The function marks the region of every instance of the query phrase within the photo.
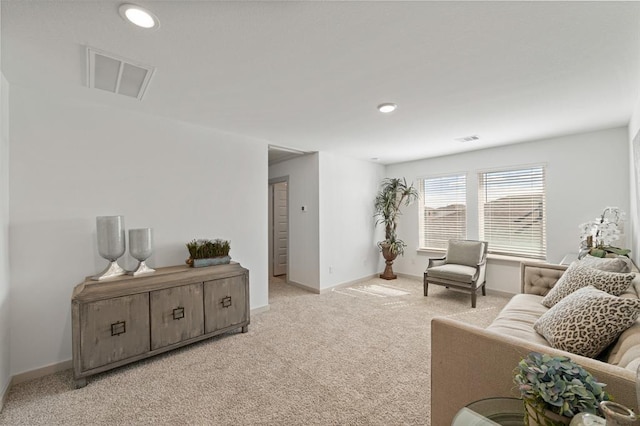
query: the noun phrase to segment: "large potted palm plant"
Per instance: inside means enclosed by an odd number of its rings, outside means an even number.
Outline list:
[[[393,273],[392,264],[398,255],[403,255],[406,244],[401,240],[397,238],[397,233],[398,219],[401,214],[400,209],[402,205],[408,206],[418,198],[418,192],[412,185],[408,185],[405,178],[387,178],[382,181],[380,188],[375,200],[375,209],[376,225],[381,224],[385,227],[385,239],[377,243],[386,261],[385,271],[379,277],[390,280],[398,277]]]

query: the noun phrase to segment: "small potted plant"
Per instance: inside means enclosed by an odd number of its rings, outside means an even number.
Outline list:
[[[517,385],[523,399],[525,407],[525,425],[553,426],[568,425],[572,417],[580,412],[595,414],[600,414],[599,405],[601,401],[607,401],[611,399],[610,395],[603,389],[606,385],[597,381],[590,373],[564,356],[552,356],[535,352],[531,352],[527,357],[520,361],[515,371],[514,381]]]
[[[230,241],[219,239],[212,240],[206,239],[195,239],[185,245],[189,252],[190,256],[186,261],[187,264],[193,267],[199,267],[230,263],[231,257],[229,256],[230,246]]]

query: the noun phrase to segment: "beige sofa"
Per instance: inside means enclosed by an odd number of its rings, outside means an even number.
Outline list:
[[[431,426],[449,426],[457,411],[471,402],[489,397],[506,396],[519,397],[518,392],[513,382],[513,372],[519,361],[531,351],[567,356],[588,370],[600,381],[607,384],[606,388],[616,401],[639,412],[636,396],[635,371],[640,362],[640,320],[621,335],[599,359],[588,358],[552,348],[544,338],[533,330],[534,321],[548,309],[539,303],[544,296],[568,267],[537,263],[522,263],[521,268],[521,294],[514,296],[488,328],[484,329],[451,319],[438,317],[431,321]],[[629,289],[621,297],[638,298],[640,293],[640,275],[637,275]]]

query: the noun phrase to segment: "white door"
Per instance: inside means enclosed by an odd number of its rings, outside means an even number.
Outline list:
[[[273,246],[273,276],[283,275],[287,273],[288,243],[288,217],[287,194],[287,182],[280,182],[273,185]]]

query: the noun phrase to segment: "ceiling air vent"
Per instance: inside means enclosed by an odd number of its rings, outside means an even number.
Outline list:
[[[455,139],[456,141],[461,142],[469,142],[476,141],[480,139],[479,136],[475,135],[471,135],[471,136],[456,138]]]
[[[154,72],[154,68],[146,65],[139,64],[123,58],[88,47],[87,49],[88,77],[87,81],[88,87],[99,89],[122,95],[131,97],[142,100],[149,83]]]

